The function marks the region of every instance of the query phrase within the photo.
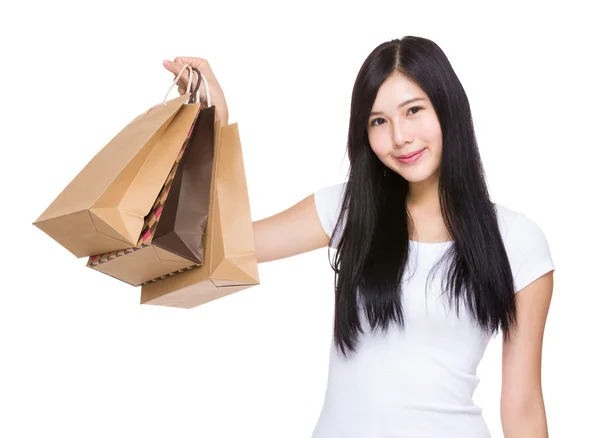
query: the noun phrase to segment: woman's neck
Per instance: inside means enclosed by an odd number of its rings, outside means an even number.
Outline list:
[[[413,223],[413,227],[409,234],[412,240],[417,240],[423,242],[443,242],[453,240],[445,225],[441,211],[438,190],[438,179],[430,179],[432,180],[409,184],[409,193],[407,197],[407,208]]]
[[[432,177],[427,180],[415,183],[409,183],[409,190],[406,202],[409,209],[421,212],[426,214],[439,215],[441,216],[441,209],[439,199],[439,194],[438,190],[439,186],[439,180],[434,174]]]

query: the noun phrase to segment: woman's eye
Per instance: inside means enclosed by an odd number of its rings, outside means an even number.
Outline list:
[[[416,106],[414,107],[412,107],[408,110],[407,115],[413,115],[425,108]],[[375,118],[377,119],[373,119],[370,124],[372,126],[378,126],[382,123],[378,123],[378,121],[382,121],[385,122],[385,120],[381,118]],[[413,112],[410,112],[414,110],[417,110]]]

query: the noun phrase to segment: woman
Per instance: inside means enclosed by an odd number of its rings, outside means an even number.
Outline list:
[[[543,334],[553,287],[553,263],[544,232],[526,215],[490,201],[466,93],[443,51],[431,40],[409,36],[381,44],[367,57],[357,76],[352,95],[348,140],[350,167],[348,182],[324,188],[285,211],[254,223],[258,262],[280,259],[327,246],[336,249],[333,265],[336,275],[334,328],[327,390],[322,411],[312,438],[350,437],[440,437],[481,438],[491,436],[479,408],[471,400],[479,380],[475,372],[492,335],[503,331],[501,419],[505,437],[548,437],[541,383],[541,357]],[[223,93],[207,61],[196,58],[176,58],[174,63],[166,61],[164,66],[177,75],[185,62],[199,68],[207,78],[219,118],[227,124],[228,112]],[[185,92],[186,78],[180,83],[180,93]]]

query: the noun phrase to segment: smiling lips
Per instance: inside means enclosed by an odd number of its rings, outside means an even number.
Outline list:
[[[417,161],[422,155],[425,149],[425,148],[421,149],[421,150],[404,155],[396,158],[399,161],[403,163],[412,163]]]
[[[425,149],[421,149],[421,150],[416,151],[408,154],[397,157],[399,159],[406,159],[410,158],[419,153],[423,151]]]

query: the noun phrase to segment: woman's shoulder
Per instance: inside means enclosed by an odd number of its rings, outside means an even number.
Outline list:
[[[521,212],[508,207],[504,204],[494,203],[498,224],[501,234],[503,238],[507,235],[508,231],[516,224],[518,227],[518,222],[523,214]]]
[[[341,182],[320,187],[314,194],[315,203],[320,210],[331,210],[331,213],[339,209],[346,187],[347,182]]]
[[[328,236],[331,237],[341,211],[342,200],[346,185],[346,182],[341,182],[335,184],[327,185],[320,188],[314,193],[314,199],[315,207],[323,228]]]
[[[503,204],[495,203],[494,206],[495,206],[498,223],[499,228],[503,238],[508,239],[517,239],[534,234],[544,233],[543,232],[537,222],[531,218],[528,214],[523,211],[511,208]]]
[[[315,195],[338,196],[342,195],[345,190],[348,181],[343,181],[323,186],[320,187],[315,193]]]
[[[548,241],[544,232],[537,222],[530,218],[527,213],[510,208],[504,205],[495,204],[499,228],[515,280],[516,292],[520,290],[538,277],[549,271],[555,269]]]

